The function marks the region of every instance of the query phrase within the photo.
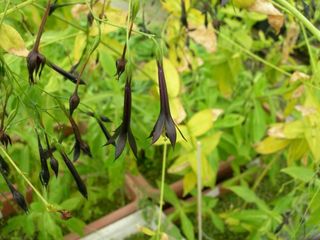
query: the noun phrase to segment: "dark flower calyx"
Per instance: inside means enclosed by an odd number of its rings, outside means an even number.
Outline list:
[[[132,102],[131,95],[131,79],[128,77],[126,81],[124,95],[124,102],[123,117],[121,125],[117,128],[114,134],[109,140],[107,144],[116,144],[115,159],[116,159],[120,156],[124,149],[127,141],[128,140],[130,146],[136,158],[137,158],[137,145],[130,126],[131,112],[131,106]]]
[[[174,147],[176,142],[176,126],[170,112],[169,99],[166,84],[165,76],[162,62],[158,60],[157,62],[158,72],[158,82],[159,86],[160,102],[160,113],[157,121],[153,128],[153,129],[149,137],[152,137],[152,144],[156,142],[163,133],[168,137],[172,146]]]
[[[9,167],[8,165],[1,155],[0,156],[0,172],[1,172],[7,176],[9,173]]]
[[[7,149],[7,147],[9,144],[12,145],[12,141],[9,135],[7,134],[6,133],[3,129],[0,129],[0,141]]]
[[[116,61],[116,65],[117,73],[116,73],[118,80],[122,74],[125,70],[126,64],[126,59],[124,58],[119,58],[121,59],[117,59]]]
[[[76,90],[71,96],[69,100],[69,107],[70,115],[72,115],[74,111],[78,106],[80,102],[80,96],[79,98],[78,94]]]
[[[34,84],[37,77],[40,79],[42,71],[46,62],[46,58],[36,50],[31,50],[33,51],[30,51],[27,57],[27,64],[29,76],[29,82],[30,84]]]

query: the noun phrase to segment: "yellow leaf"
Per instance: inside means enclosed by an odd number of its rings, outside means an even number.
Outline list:
[[[199,112],[192,116],[192,117],[187,124],[188,127],[191,135],[196,137],[201,135],[205,133],[213,127],[213,122],[216,121],[219,116],[223,111],[224,110],[218,109],[207,109]]]
[[[84,33],[80,32],[79,32],[76,37],[75,39],[74,50],[74,62],[78,62],[82,54],[84,47],[85,49],[86,41],[86,35]]]
[[[208,160],[204,154],[202,154],[201,157],[201,174],[202,184],[205,186],[210,186],[212,185],[216,175],[209,163]],[[191,167],[192,168],[194,173],[197,174],[198,174],[197,160],[196,156],[196,152],[194,151],[191,155],[190,153],[190,158],[188,159]]]
[[[269,154],[277,152],[285,148],[290,142],[290,140],[284,139],[279,139],[272,137],[266,137],[262,142],[258,143],[256,147],[255,148],[256,151],[261,154]]]
[[[214,31],[213,27],[210,23],[207,28],[203,24],[195,28],[195,30],[191,31],[189,31],[189,36],[197,43],[201,45],[210,53],[216,52],[215,51],[217,46],[217,42],[216,35]]]
[[[277,34],[279,32],[284,23],[284,16],[278,9],[274,7],[272,3],[266,0],[256,0],[255,3],[249,8],[251,12],[252,11],[260,13],[265,14],[268,16],[268,20],[269,24],[273,27]]]
[[[302,159],[307,152],[308,150],[308,144],[305,139],[296,139],[298,140],[293,140],[290,144],[288,148],[288,154],[287,158],[288,166],[290,166],[297,160],[298,160]]]
[[[168,172],[168,173],[172,173],[172,174],[176,173],[180,173],[190,167],[189,159],[193,157],[194,153],[193,151],[192,153],[188,153],[178,157],[173,164],[169,167]]]
[[[206,137],[201,140],[201,146],[202,154],[207,155],[209,154],[215,149],[219,142],[222,134],[222,132],[220,131],[210,136]]]
[[[235,4],[234,5],[240,8],[247,8],[251,6],[256,1],[254,0],[233,0],[231,1]]]
[[[192,190],[193,190],[197,182],[197,177],[195,173],[194,172],[190,172],[185,175],[184,174],[183,183],[183,194],[184,196],[190,192]]]
[[[0,27],[0,34],[1,38],[0,43],[0,47],[6,51],[7,52],[14,55],[19,56],[26,57],[29,53],[25,46],[25,42],[24,41],[20,35],[14,28],[9,25],[3,23]]]
[[[178,124],[182,122],[186,117],[186,113],[182,104],[180,98],[176,97],[170,99],[170,108],[172,116],[176,124]]]

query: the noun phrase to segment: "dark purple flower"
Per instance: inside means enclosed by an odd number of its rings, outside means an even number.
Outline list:
[[[73,177],[76,182],[79,192],[86,198],[88,198],[88,195],[86,186],[82,180],[76,169],[70,160],[65,152],[61,151],[60,152],[60,153],[65,163]]]
[[[8,175],[9,173],[9,167],[7,163],[5,161],[1,155],[0,156],[0,170],[3,174]]]
[[[136,158],[137,158],[137,145],[130,126],[131,116],[131,107],[132,103],[131,92],[131,79],[128,77],[126,81],[124,95],[124,102],[123,117],[121,125],[117,128],[114,134],[110,139],[107,144],[111,144],[115,143],[116,145],[115,158],[116,159],[120,156],[123,151],[127,141],[128,140],[130,146]]]
[[[37,134],[38,147],[39,153],[41,166],[41,170],[39,176],[41,182],[43,186],[47,187],[48,183],[49,183],[50,175],[47,163],[46,155],[41,143],[40,137],[38,133]]]
[[[71,124],[75,138],[74,153],[73,161],[75,161],[79,158],[80,154],[80,150],[82,150],[82,152],[90,157],[92,157],[92,155],[90,149],[90,148],[86,142],[82,140],[81,136],[80,131],[76,123],[72,117],[73,116],[69,116],[69,120]]]
[[[7,149],[7,147],[9,144],[12,145],[12,141],[9,135],[7,134],[6,134],[5,130],[1,129],[0,130],[0,141]]]
[[[25,200],[23,195],[17,190],[9,180],[7,175],[8,175],[0,166],[0,172],[4,179],[5,179],[6,183],[10,190],[12,194],[13,198],[18,205],[27,213],[28,213],[28,209],[27,204]],[[1,159],[3,160],[2,157]],[[1,165],[1,161],[0,163]]]
[[[108,142],[109,142],[112,136],[111,135],[104,125],[103,122],[110,122],[112,121],[108,118],[104,116],[97,116],[92,112],[88,112],[87,114],[92,117],[95,118],[101,130],[105,136],[107,141]],[[114,143],[111,144],[115,145]]]
[[[50,161],[50,165],[52,170],[54,171],[56,177],[58,176],[59,168],[59,164],[57,160],[55,158],[52,151],[53,151],[50,145],[47,134],[45,134],[46,141],[47,147],[46,158],[49,157]]]
[[[152,136],[152,144],[156,142],[158,140],[162,133],[164,133],[168,137],[170,141],[172,146],[174,147],[176,142],[176,126],[170,112],[169,100],[167,90],[165,77],[163,69],[163,65],[161,61],[157,61],[158,71],[158,79],[160,98],[160,113],[157,121],[150,135],[151,138]]]
[[[72,115],[74,111],[78,106],[80,102],[80,98],[77,91],[78,90],[74,91],[70,98],[69,99],[69,107],[70,115]]]
[[[46,58],[36,50],[31,50],[33,51],[30,51],[27,57],[27,65],[29,76],[29,82],[30,84],[34,84],[37,77],[40,78],[41,76],[42,71],[46,62]]]

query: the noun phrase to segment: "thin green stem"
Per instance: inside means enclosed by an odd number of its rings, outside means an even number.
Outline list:
[[[232,40],[230,38],[219,31],[217,30],[215,30],[216,33],[225,40],[239,49],[243,52],[245,53],[254,59],[261,62],[265,65],[270,67],[287,76],[291,76],[292,75],[288,72],[267,61],[255,54],[245,48],[239,44]]]
[[[12,8],[8,9],[1,13],[0,14],[0,18],[4,17],[4,15],[7,15],[12,13],[15,12],[21,8],[22,8],[34,2],[36,0],[26,0],[28,1],[24,1],[24,2],[14,6]]]
[[[0,28],[2,24],[5,17],[7,13],[9,4],[10,4],[10,0],[8,0],[6,5],[5,8],[3,15],[1,17],[0,24]]]
[[[157,229],[157,240],[160,240],[161,232],[162,214],[163,205],[164,191],[165,178],[166,164],[167,151],[167,147],[166,140],[163,147],[163,151],[162,168],[161,184],[160,191],[159,208],[158,222]]]
[[[312,69],[312,72],[315,73],[316,69],[316,63],[314,58],[313,55],[309,41],[307,34],[305,30],[305,28],[303,24],[300,24],[302,31],[305,41],[308,51],[311,65]]]
[[[202,230],[202,163],[202,159],[201,154],[202,156],[201,149],[201,142],[199,141],[197,141],[197,157],[196,155],[197,163],[197,208],[198,232],[198,240],[202,240],[203,231]]]
[[[54,209],[52,205],[49,203],[47,201],[34,186],[29,180],[15,163],[13,160],[2,146],[0,146],[0,149],[1,151],[9,162],[14,168],[16,171],[26,182],[32,189],[43,203],[47,208],[49,210],[50,210]]]
[[[320,31],[301,13],[292,5],[286,0],[273,0],[283,6],[285,8],[300,21],[301,21],[304,26],[320,41]]]

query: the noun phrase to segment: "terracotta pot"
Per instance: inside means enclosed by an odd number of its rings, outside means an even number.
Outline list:
[[[12,196],[11,192],[0,193],[0,203],[1,201],[2,208],[0,211],[0,219],[3,218],[7,218],[17,213],[20,209],[15,202],[15,201]],[[26,193],[25,199],[27,203],[30,203],[32,200],[32,190],[33,189],[29,188]]]
[[[122,207],[91,223],[85,226],[84,231],[84,236],[88,235],[121,219],[137,211],[138,209],[139,198],[138,196],[140,195],[133,186],[135,184],[129,176],[130,175],[126,175],[125,178],[125,188],[127,197],[131,200],[131,202],[123,207]],[[70,233],[63,238],[66,240],[74,240],[82,238],[78,235],[74,233]]]
[[[137,175],[133,175],[129,174],[128,177],[135,183],[132,187],[138,194],[142,194],[144,196],[147,196],[154,199],[158,199],[159,195],[159,189],[155,188],[145,179],[143,175],[139,174]],[[216,184],[218,184],[231,177],[232,177],[232,173],[231,162],[234,160],[231,156],[228,160],[221,163],[218,170],[216,180]],[[171,189],[175,192],[178,197],[183,197],[183,181],[182,179],[170,185]],[[142,196],[139,196],[139,198],[142,198]]]

